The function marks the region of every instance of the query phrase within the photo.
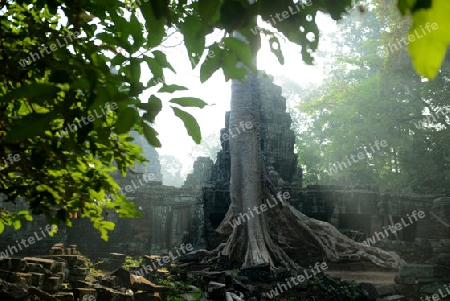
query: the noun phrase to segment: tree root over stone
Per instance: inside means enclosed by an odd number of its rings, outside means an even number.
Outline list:
[[[325,261],[337,262],[346,261],[368,261],[379,267],[390,269],[398,269],[406,263],[394,252],[388,252],[379,248],[356,242],[340,232],[331,224],[308,217],[280,198],[266,187],[264,194],[269,196],[270,203],[278,205],[253,217],[259,225],[255,228],[251,219],[234,228],[230,224],[235,217],[230,207],[223,221],[216,231],[222,234],[229,235],[228,241],[218,247],[214,251],[228,256],[231,263],[240,263],[242,267],[256,265],[262,262],[270,263],[271,269],[281,266],[294,271],[300,267],[298,262],[310,262],[314,258],[321,258]],[[298,250],[305,250],[304,254],[299,254]],[[257,236],[252,242],[252,236]]]

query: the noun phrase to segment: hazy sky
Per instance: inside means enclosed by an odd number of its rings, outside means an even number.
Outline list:
[[[189,90],[174,94],[160,93],[156,95],[163,100],[163,109],[156,119],[155,126],[159,134],[159,138],[163,146],[157,150],[160,155],[173,155],[183,163],[183,173],[191,169],[194,159],[188,156],[195,144],[187,133],[182,122],[174,116],[173,112],[167,102],[173,97],[188,96],[199,97],[209,104],[215,104],[201,109],[187,109],[199,122],[203,137],[214,132],[219,140],[219,131],[225,125],[225,112],[229,110],[231,90],[231,81],[226,82],[221,70],[217,71],[206,83],[201,84],[199,77],[199,66],[192,70],[184,44],[179,46],[166,48],[162,48],[172,65],[177,71],[176,75],[169,71],[164,73],[167,84],[176,84],[186,86]],[[275,82],[282,77],[287,78],[297,83],[320,82],[323,76],[321,66],[308,66],[301,61],[300,47],[293,44],[282,43],[281,47],[286,62],[282,66],[271,52],[268,43],[263,39],[261,49],[258,54],[258,68],[275,77]],[[335,30],[335,22],[328,17],[322,15],[317,18],[319,29],[328,31]],[[149,96],[157,91],[161,85],[151,89],[141,96],[141,101],[146,103]],[[142,80],[145,84],[152,75],[145,65],[143,72]],[[171,46],[175,45],[181,42],[179,37],[173,37],[164,44]],[[220,39],[222,33],[218,32],[213,35],[214,40]],[[319,49],[327,46],[323,43],[319,43]]]

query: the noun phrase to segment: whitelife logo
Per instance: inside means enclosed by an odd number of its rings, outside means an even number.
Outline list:
[[[344,161],[341,162],[337,161],[332,165],[329,168],[329,170],[325,170],[330,176],[334,173],[338,173],[338,166],[341,171],[351,166],[352,164],[349,159],[347,155],[345,158],[346,158],[347,163]],[[355,158],[355,155],[352,154],[350,157],[352,159],[353,163],[357,163],[360,160],[364,159],[366,155],[368,159],[369,158],[376,152],[373,146],[369,143],[369,145],[372,151],[372,153],[368,152],[366,147],[363,147],[364,150],[366,154],[364,154],[363,152],[359,152],[356,156],[358,159]],[[386,141],[387,140],[381,140],[383,141],[376,140],[374,144],[378,151],[380,151],[380,146],[384,148],[388,145]]]
[[[2,252],[0,252],[0,260],[1,260],[5,259],[22,250],[22,245],[25,249],[26,248],[38,241],[42,240],[42,239],[47,237],[47,236],[41,226],[40,228],[42,236],[41,238],[38,233],[39,232],[34,232],[34,236],[30,236],[27,240],[23,239],[19,242],[16,239],[17,246],[13,245],[14,246],[9,246]],[[48,235],[54,228],[56,228],[56,225],[52,225],[48,224],[44,227]],[[28,246],[27,244],[28,241]]]
[[[43,44],[42,46],[44,49],[41,48],[39,52],[39,53],[36,53],[31,52],[30,56],[23,60],[19,61],[19,65],[24,69],[27,65],[31,65],[31,58],[35,63],[37,59],[40,59],[44,57],[44,50],[46,54],[51,54],[48,49],[47,45]],[[68,45],[73,42],[73,38],[76,39],[80,33],[78,32],[73,32],[75,33],[70,33],[67,37],[70,41],[70,43],[67,41],[65,37],[63,37],[65,44],[61,44],[58,38],[56,41],[59,47],[58,48],[56,44],[51,44],[49,49],[53,52],[59,49]]]
[[[97,118],[95,117],[99,118],[106,115],[113,110],[117,109],[118,107],[117,103],[113,102],[111,103],[107,102],[105,105],[105,110],[101,107],[100,107],[102,115],[98,114],[96,109],[92,110],[95,114],[95,116],[91,114],[86,117],[84,116],[81,117],[81,121],[82,121],[84,125],[88,125],[88,123],[92,122]],[[70,134],[68,133],[69,129],[71,133],[72,133],[76,131],[80,128],[82,127],[79,120],[78,123],[77,121],[78,126],[74,123],[68,123],[66,127],[58,132],[57,135],[61,138]],[[86,121],[87,118],[87,122]]]
[[[382,239],[389,237],[389,233],[387,228],[383,227],[385,229],[384,232],[375,232],[375,234],[362,243],[369,247],[375,244]],[[406,227],[412,224],[414,222],[409,214],[407,214],[408,219],[410,223],[410,224],[405,223],[405,221],[402,216],[401,221],[401,223],[397,223],[394,225],[390,225],[388,226],[389,230],[393,233],[397,233],[395,232],[398,231],[402,230],[403,226]],[[413,216],[415,221],[417,222],[418,221],[418,217],[421,218],[425,218],[425,214],[423,210],[418,212],[414,210],[411,215]]]
[[[265,293],[268,298],[271,299],[278,296],[280,294],[292,288],[291,281],[295,285],[293,286],[298,285],[306,280],[310,279],[317,274],[321,272],[322,272],[328,268],[327,263],[325,262],[320,263],[320,270],[319,267],[319,262],[316,262],[314,268],[310,267],[309,266],[311,273],[312,271],[312,275],[307,272],[309,271],[305,269],[303,275],[297,275],[296,277],[292,277],[288,278],[287,279],[284,284],[278,284],[278,286],[270,291]]]
[[[250,219],[249,213],[252,217],[253,219],[255,215],[253,213],[250,208],[248,208],[248,212],[249,214],[245,213],[240,213],[238,217],[233,219],[234,220],[227,222],[234,228],[240,225],[244,222],[250,220]],[[267,210],[268,209],[267,204],[268,205],[270,209],[271,208],[275,207],[278,203],[275,199],[275,204],[271,204],[267,198],[266,200],[267,206],[266,204],[261,204],[259,207],[260,211],[259,212],[257,206],[254,206],[253,209],[257,215],[261,214]],[[290,194],[287,192],[284,193],[278,192],[277,196],[281,201],[281,202],[284,206],[284,200],[286,200],[290,198]],[[243,218],[246,217],[246,220]]]
[[[428,22],[425,24],[426,32],[422,26],[420,26],[421,32],[422,30],[423,35],[419,35],[421,34],[417,30],[414,30],[414,34],[409,34],[407,38],[408,40],[407,42],[405,37],[400,38],[402,39],[397,39],[397,43],[391,44],[388,45],[389,48],[388,53],[389,51],[392,53],[402,48],[402,46],[406,46],[411,42],[413,42],[417,39],[419,39],[431,32],[431,30],[437,30],[439,25],[435,22],[432,23]],[[395,47],[395,50],[392,49]],[[401,42],[403,42],[403,45],[402,44]]]
[[[0,170],[2,170],[13,164],[16,162],[20,161],[21,158],[19,154],[8,154],[7,158],[6,160],[4,156],[2,159],[5,164],[4,166],[0,166]],[[7,161],[8,159],[9,163]]]

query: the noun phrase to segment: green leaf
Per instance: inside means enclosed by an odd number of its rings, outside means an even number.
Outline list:
[[[189,89],[183,86],[173,85],[165,85],[159,89],[158,92],[163,93],[172,93],[176,91],[188,90]]]
[[[162,146],[158,138],[157,139],[158,133],[154,128],[147,124],[148,123],[143,122],[143,129],[144,135],[146,138],[149,144],[153,146],[154,147],[160,147]]]
[[[253,63],[253,59],[254,57],[252,53],[249,45],[243,41],[237,38],[233,37],[228,37],[222,40],[225,46],[234,52],[239,60],[243,62],[246,66],[250,68],[254,71],[256,71],[256,69]]]
[[[149,33],[147,40],[148,46],[150,48],[158,46],[161,42],[166,33],[165,30],[165,25],[167,20],[165,16],[159,16],[159,13],[154,11],[151,2],[144,2],[139,7],[146,22],[145,23],[146,28]]]
[[[208,21],[212,19],[213,22],[218,20],[219,18],[219,10],[221,3],[221,1],[217,0],[199,0],[198,2],[199,8],[198,6],[199,13],[202,19],[203,23],[208,23]]]
[[[136,121],[136,112],[134,108],[126,107],[122,109],[121,109],[118,115],[119,117],[115,125],[115,132],[118,134],[122,134],[130,131],[131,127],[132,128]]]
[[[450,12],[450,1],[446,0],[433,0],[431,9],[421,9],[414,12],[412,17],[413,23],[410,29],[408,38],[409,44],[409,52],[412,58],[412,62],[418,74],[422,75],[432,80],[436,76],[445,56],[450,40],[450,20],[447,12]]]
[[[142,30],[142,26],[141,24],[135,15],[136,14],[131,14],[129,23],[129,27],[131,35],[133,38],[133,50],[135,51],[139,50],[139,48],[143,46],[144,39],[143,37]]]
[[[3,233],[5,227],[4,224],[2,220],[0,220],[0,234]]]
[[[172,66],[167,60],[166,55],[162,52],[158,50],[156,50],[151,53],[154,55],[156,61],[161,67],[170,69],[173,73],[176,73],[175,69]]]
[[[203,83],[207,81],[216,71],[220,69],[221,65],[222,50],[220,48],[218,43],[216,43],[209,47],[208,54],[200,69],[200,77],[201,83]]]
[[[146,111],[146,112],[143,116],[143,118],[151,123],[153,123],[154,122],[157,115],[161,110],[162,108],[162,104],[161,100],[157,97],[153,95],[149,98],[149,99],[147,103],[141,103],[136,105],[137,107]]]
[[[49,129],[49,125],[53,120],[55,116],[55,113],[37,114],[33,113],[25,116],[19,120],[15,122],[11,129],[7,134],[5,138],[5,142],[11,142],[18,141],[37,136],[44,133],[45,131]]]
[[[245,68],[241,68],[237,67],[237,60],[236,56],[235,56],[229,52],[224,52],[224,57],[223,70],[225,77],[226,81],[230,80],[232,78],[237,79],[241,79],[245,78],[248,73],[248,72]]]
[[[202,108],[208,104],[202,100],[198,98],[190,97],[184,97],[182,98],[174,98],[169,102],[185,107],[197,107]]]
[[[180,118],[183,122],[185,127],[187,130],[189,136],[191,136],[194,141],[198,144],[200,144],[201,140],[201,133],[200,128],[195,118],[190,114],[178,108],[174,107],[172,107],[173,110],[176,116]]]
[[[32,84],[20,87],[12,91],[1,98],[0,102],[8,102],[14,99],[26,98],[32,102],[36,103],[41,104],[45,101],[52,100],[56,97],[56,93],[61,89],[54,85],[42,83],[32,83]]]
[[[164,76],[163,69],[160,65],[155,58],[147,57],[147,55],[144,59],[153,75],[153,78],[150,80],[149,81],[147,85],[149,87],[156,85],[159,81],[156,79],[164,79]],[[163,82],[165,81],[163,80],[162,80]]]
[[[21,228],[21,221],[19,220],[14,220],[13,222],[13,226],[15,230],[17,230]]]
[[[184,43],[188,51],[188,53],[191,63],[193,70],[197,65],[204,50],[205,44],[205,33],[202,28],[202,24],[198,17],[191,15],[187,15],[184,21],[180,26],[180,31],[184,36]]]

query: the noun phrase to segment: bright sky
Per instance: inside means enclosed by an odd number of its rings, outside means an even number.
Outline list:
[[[187,96],[198,97],[212,105],[201,109],[187,109],[197,120],[200,126],[203,137],[214,132],[219,140],[219,130],[225,126],[225,112],[229,110],[231,91],[231,81],[226,82],[221,70],[217,71],[206,83],[201,84],[199,77],[199,65],[192,71],[184,43],[179,46],[162,49],[168,56],[168,60],[177,71],[176,75],[170,71],[165,72],[166,82],[170,84],[176,84],[185,86],[190,89],[176,94],[158,93],[163,102],[163,111],[156,117],[155,126],[159,134],[159,138],[163,146],[157,150],[160,155],[173,155],[184,164],[181,175],[191,169],[194,161],[188,154],[195,144],[187,133],[182,122],[174,115],[167,102],[173,97]],[[282,77],[286,78],[299,83],[318,83],[323,79],[322,66],[308,66],[301,60],[300,47],[291,43],[287,44],[280,41],[285,61],[285,65],[280,65],[275,56],[271,52],[267,41],[263,40],[261,49],[258,54],[258,68],[275,77],[275,82]],[[322,15],[317,18],[320,30],[330,31],[336,29],[335,22],[330,18]],[[161,87],[160,83],[155,89],[153,88],[140,98],[143,102],[147,102],[148,97]],[[145,83],[150,79],[151,73],[148,69],[143,69],[142,81]],[[175,37],[165,44],[171,46],[180,43],[180,39]],[[220,40],[221,33],[214,34],[214,40]],[[323,50],[326,44],[319,42],[319,48]]]

